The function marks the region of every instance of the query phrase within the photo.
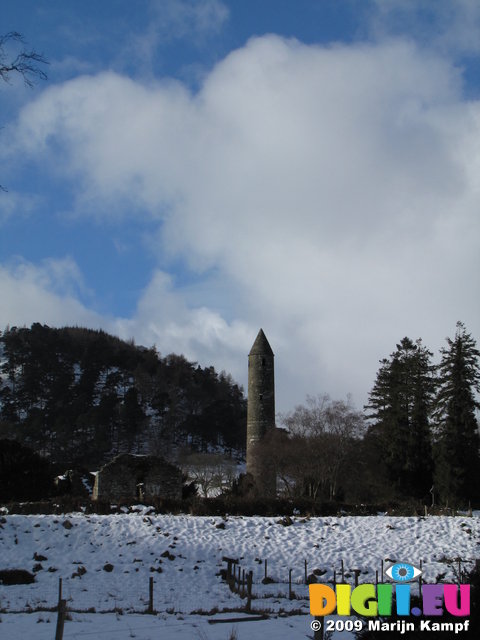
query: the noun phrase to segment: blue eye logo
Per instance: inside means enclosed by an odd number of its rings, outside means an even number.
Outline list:
[[[423,572],[412,565],[405,563],[396,563],[392,565],[385,571],[386,575],[394,581],[400,583],[404,583],[409,582],[419,577]]]

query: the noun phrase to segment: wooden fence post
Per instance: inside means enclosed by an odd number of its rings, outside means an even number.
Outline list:
[[[235,592],[236,572],[235,565],[238,564],[238,559],[229,558],[224,556],[221,561],[227,562],[227,571],[226,580],[229,587],[231,591]]]
[[[319,628],[314,630],[314,640],[323,640],[324,638],[324,630],[325,618],[323,617],[317,617],[314,619],[320,623]]]
[[[304,579],[306,585],[308,581],[307,568],[307,561],[305,558],[304,563]]]
[[[249,571],[247,579],[247,602],[246,609],[247,611],[251,611],[252,588],[253,578],[253,571]]]
[[[150,614],[154,614],[153,599],[153,595],[154,591],[153,587],[154,583],[153,577],[149,577],[149,600],[148,611],[146,611]]]
[[[59,578],[58,596],[57,615],[57,620],[55,640],[62,640],[63,636],[65,617],[66,619],[66,600],[62,596],[62,588],[63,582],[62,578]]]
[[[422,568],[423,564],[422,559],[420,559],[419,564],[419,568],[421,572],[418,579],[419,591],[419,596],[421,599],[422,595]]]
[[[289,569],[289,599],[291,600],[293,599],[292,584],[292,569]]]
[[[66,616],[66,600],[62,599],[58,602],[58,607],[57,622],[56,629],[55,640],[63,640],[64,625]]]
[[[265,559],[264,564],[264,578],[267,579],[267,559]]]

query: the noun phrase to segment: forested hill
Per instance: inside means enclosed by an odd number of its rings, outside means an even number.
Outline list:
[[[154,348],[148,349],[125,342],[104,332],[72,327],[57,329],[35,323],[31,328],[9,328],[0,334],[0,438],[14,438],[59,462],[98,465],[119,452],[170,454],[178,447],[187,444],[203,450],[212,446],[241,449],[245,447],[246,404],[242,389],[225,373],[217,373],[213,367],[203,368],[179,355],[161,356]]]

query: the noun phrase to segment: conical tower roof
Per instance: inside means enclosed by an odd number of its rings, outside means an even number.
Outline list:
[[[262,329],[260,329],[251,349],[249,355],[267,355],[272,356],[274,355],[270,345]]]

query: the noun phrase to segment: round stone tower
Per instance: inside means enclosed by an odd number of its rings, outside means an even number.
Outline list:
[[[257,492],[265,496],[276,497],[276,475],[269,462],[267,452],[257,447],[268,431],[275,429],[275,403],[274,380],[274,355],[269,343],[261,328],[248,356],[248,391],[247,414],[247,471],[254,479]]]

